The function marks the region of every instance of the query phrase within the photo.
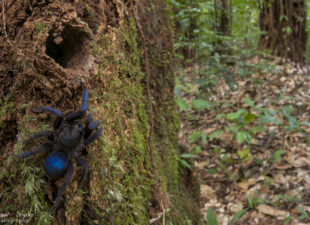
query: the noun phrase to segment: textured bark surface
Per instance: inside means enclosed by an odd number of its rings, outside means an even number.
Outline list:
[[[179,147],[177,141],[179,126],[179,117],[174,101],[174,80],[172,68],[173,53],[169,14],[165,1],[87,0],[42,1],[30,0],[1,0],[0,37],[0,141],[1,146],[0,163],[0,212],[8,219],[20,219],[19,213],[27,214],[22,223],[37,224],[147,224],[153,219],[155,224],[167,223],[182,224],[188,219],[194,224],[200,224],[198,183],[191,171],[182,171],[178,164]],[[48,211],[51,207],[56,192],[62,181],[52,182],[44,174],[42,164],[47,154],[37,155],[24,161],[12,159],[10,154],[29,150],[21,142],[31,134],[43,129],[51,129],[52,118],[46,114],[38,115],[31,113],[31,107],[46,105],[58,108],[67,113],[78,108],[82,90],[85,85],[90,90],[89,111],[93,113],[94,118],[100,119],[105,130],[100,138],[87,149],[89,153],[82,156],[89,165],[89,174],[87,184],[82,191],[76,190],[82,169],[75,165],[73,178],[65,193],[63,203],[55,215],[49,215]],[[159,184],[161,190],[159,195],[150,152],[150,142],[152,146]],[[154,125],[151,143],[148,139],[152,120]],[[146,70],[147,66],[149,70],[149,85],[146,85]],[[45,143],[43,139],[33,144]],[[152,110],[150,112],[149,100],[151,100]],[[146,64],[146,50],[149,56]],[[148,96],[147,86],[151,88]]]
[[[260,28],[265,34],[261,35],[259,45],[261,49],[270,49],[274,55],[289,59],[295,62],[301,63],[305,63],[305,55],[307,38],[306,27],[306,10],[305,1],[303,0],[281,1],[283,0],[265,0],[262,7],[260,17]]]

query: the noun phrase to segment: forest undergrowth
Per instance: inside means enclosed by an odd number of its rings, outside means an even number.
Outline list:
[[[308,175],[310,167],[309,139],[310,127],[310,86],[309,67],[299,67],[276,58],[266,62],[263,57],[255,57],[243,62],[253,69],[244,76],[231,76],[239,73],[244,69],[237,65],[232,67],[231,75],[210,79],[206,82],[202,82],[202,73],[211,69],[206,66],[196,64],[183,68],[179,72],[175,90],[177,103],[180,109],[181,117],[181,132],[179,136],[180,143],[187,147],[188,151],[180,156],[180,164],[191,169],[193,161],[197,168],[201,185],[201,212],[204,217],[204,223],[209,225],[218,224],[310,224],[310,179]]]

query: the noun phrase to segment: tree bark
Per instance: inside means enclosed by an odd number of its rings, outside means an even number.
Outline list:
[[[306,27],[306,10],[305,1],[303,0],[284,1],[278,0],[264,0],[260,15],[260,27],[263,33],[260,38],[259,45],[261,49],[270,49],[274,55],[289,59],[297,63],[305,63],[305,54],[307,38]]]
[[[177,141],[179,126],[179,118],[173,95],[174,84],[173,69],[173,48],[169,12],[164,0],[141,1],[111,0],[40,1],[32,0],[1,0],[0,65],[0,129],[1,158],[0,163],[0,211],[7,219],[21,219],[20,213],[24,214],[23,223],[36,224],[148,224],[152,221],[156,224],[167,223],[182,224],[189,218],[193,224],[200,224],[199,199],[199,186],[191,171],[183,171],[178,164],[179,147]],[[52,129],[51,123],[53,119],[46,115],[38,115],[31,112],[31,108],[46,105],[61,109],[65,113],[75,110],[79,107],[82,89],[86,86],[90,90],[89,109],[95,118],[100,120],[104,128],[102,136],[90,146],[82,156],[89,166],[89,175],[83,191],[78,191],[77,186],[81,173],[81,168],[75,165],[73,178],[64,195],[63,203],[56,213],[52,215],[47,214],[55,198],[55,194],[62,181],[53,182],[45,177],[42,165],[47,154],[38,155],[21,162],[12,158],[10,154],[29,150],[29,146],[23,146],[21,142],[33,133],[43,129]],[[33,146],[44,143],[44,138]]]
[[[215,0],[216,12],[216,25],[217,23],[216,29],[219,34],[228,36],[231,35],[231,4],[230,0]]]

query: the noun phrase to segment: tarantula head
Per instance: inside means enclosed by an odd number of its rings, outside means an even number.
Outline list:
[[[66,148],[70,148],[72,149],[76,147],[77,147],[80,142],[83,135],[83,127],[81,123],[77,122],[73,123],[65,124],[65,125],[59,135],[59,141],[60,145]]]

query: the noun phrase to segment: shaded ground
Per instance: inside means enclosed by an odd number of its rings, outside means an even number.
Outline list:
[[[243,210],[244,216],[234,224],[309,224],[310,202],[310,180],[309,176],[310,162],[310,148],[307,144],[307,140],[310,130],[306,121],[310,121],[310,103],[310,77],[305,69],[296,68],[288,64],[282,64],[278,61],[278,65],[267,71],[259,71],[246,78],[236,78],[235,90],[231,90],[224,79],[219,80],[211,93],[211,103],[208,110],[189,110],[181,112],[182,130],[179,138],[181,143],[191,149],[197,145],[201,146],[202,152],[195,158],[195,163],[199,171],[201,186],[201,211],[204,216],[210,206],[216,213],[219,224],[228,225],[235,214]],[[189,137],[197,130],[202,131],[206,138],[206,143],[204,144],[203,138],[190,142]],[[186,68],[185,83],[195,80],[195,68]],[[251,138],[248,143],[242,139],[247,139],[246,135],[237,136],[232,130],[236,128],[250,134]],[[195,90],[182,96],[189,102],[196,97]],[[239,113],[235,113],[242,109],[238,119],[231,119]],[[258,59],[253,59],[251,63],[258,64]]]

